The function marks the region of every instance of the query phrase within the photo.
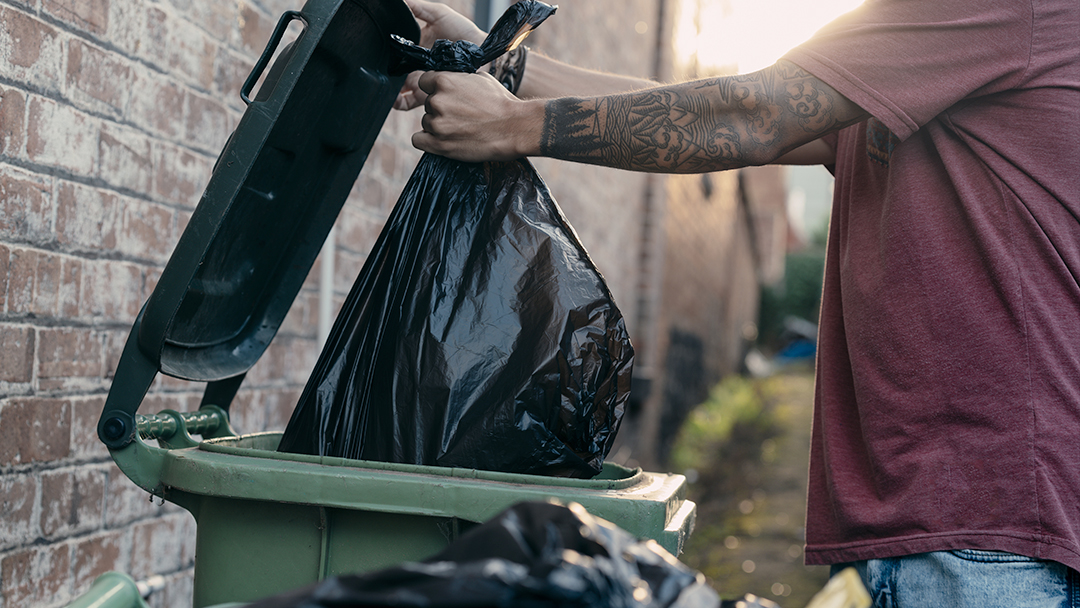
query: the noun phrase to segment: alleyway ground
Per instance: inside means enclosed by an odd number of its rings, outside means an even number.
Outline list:
[[[801,608],[827,582],[828,568],[803,566],[806,477],[812,413],[813,375],[809,369],[793,369],[764,379],[728,378],[716,388],[710,401],[697,409],[686,423],[672,457],[671,470],[686,473],[691,482],[690,495],[698,507],[697,525],[680,560],[703,573],[713,587],[727,600],[750,592],[778,603],[784,608]]]

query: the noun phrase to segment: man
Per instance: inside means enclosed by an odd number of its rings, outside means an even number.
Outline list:
[[[487,74],[414,74],[398,101],[399,110],[424,105],[423,130],[412,137],[416,148],[472,162],[538,155],[640,171],[699,172],[770,163],[825,164],[836,176],[822,304],[808,503],[806,560],[811,564],[856,565],[878,606],[1080,606],[1080,252],[1080,4],[1075,0],[871,0],[830,25],[771,67],[752,74],[665,85],[580,70],[534,53],[495,68],[497,78],[510,67],[517,97]],[[428,37],[482,40],[483,32],[439,3],[408,0]]]

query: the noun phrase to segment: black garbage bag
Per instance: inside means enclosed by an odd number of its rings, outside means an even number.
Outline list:
[[[473,468],[506,472],[582,477],[597,475],[613,442],[629,395],[633,350],[622,317],[602,277],[530,162],[464,163],[426,154],[417,166],[350,293],[281,440],[279,451],[402,463]],[[503,18],[500,23],[516,32],[521,26]]]
[[[250,608],[333,608],[382,606],[445,608],[482,607],[564,608],[628,607],[718,608],[721,602],[699,573],[688,568],[653,541],[642,542],[610,523],[592,516],[578,504],[563,506],[555,503],[527,502],[515,505],[488,522],[468,531],[442,552],[421,563],[409,563],[369,574],[341,576],[251,604]]]

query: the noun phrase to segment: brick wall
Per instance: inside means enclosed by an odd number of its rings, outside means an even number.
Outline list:
[[[151,606],[190,607],[195,521],[179,507],[152,501],[114,466],[94,431],[131,323],[153,288],[208,179],[213,162],[243,110],[239,88],[282,11],[301,7],[298,0],[0,0],[0,608],[59,606],[81,593],[98,574],[115,569],[139,578],[164,575],[166,587],[151,597]],[[706,268],[711,249],[687,253],[697,242],[669,232],[676,222],[702,222],[680,198],[700,186],[699,178],[666,178],[539,160],[538,168],[611,285],[639,349],[639,368],[662,377],[663,340],[683,306],[710,311],[711,299],[675,298],[676,284],[688,291],[693,272],[674,264],[680,254],[696,255]],[[660,0],[560,0],[560,11],[529,40],[534,49],[590,67],[642,76],[665,75],[669,41],[661,35]],[[336,226],[330,287],[336,312],[419,156],[408,141],[419,126],[419,113],[394,113],[386,124]],[[243,432],[283,429],[317,355],[322,269],[332,260],[320,258],[270,349],[249,374],[232,407],[234,427]],[[203,386],[159,376],[139,412],[197,409]],[[717,202],[698,236],[733,240],[733,176],[716,178]],[[689,328],[710,343],[711,325]],[[448,2],[471,15],[472,0]]]

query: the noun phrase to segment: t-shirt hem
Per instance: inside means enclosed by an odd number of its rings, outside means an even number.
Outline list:
[[[825,57],[804,49],[795,48],[782,58],[792,62],[813,75],[868,112],[883,123],[902,141],[919,129],[920,125],[899,107],[874,91],[869,85],[842,67]]]
[[[1020,533],[972,531],[941,534],[931,534],[892,539],[872,540],[830,545],[808,545],[805,551],[806,565],[831,565],[871,559],[879,559],[939,551],[974,549],[1003,551],[1038,559],[1043,559],[1061,563],[1072,569],[1080,571],[1080,547],[1059,538]]]

